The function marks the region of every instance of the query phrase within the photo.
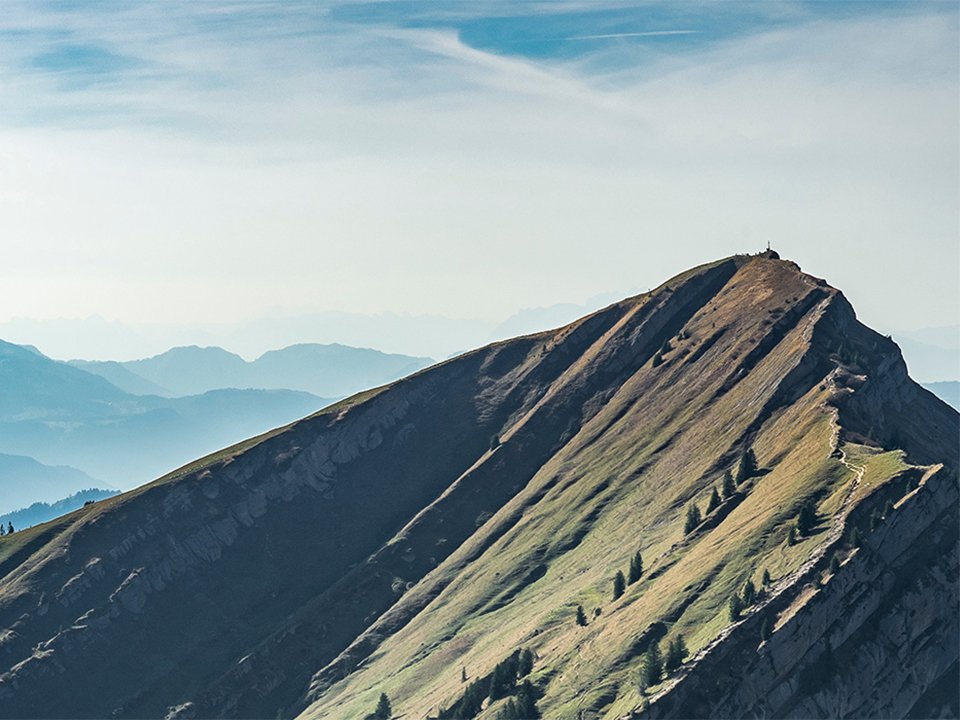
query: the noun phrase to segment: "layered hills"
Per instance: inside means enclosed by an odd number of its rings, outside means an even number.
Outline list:
[[[513,678],[491,691],[497,666],[524,649],[535,703],[546,717],[927,717],[958,713],[958,439],[960,415],[909,378],[897,345],[860,324],[842,293],[771,253],[729,258],[685,272],[649,293],[624,300],[557,330],[496,343],[323,409],[313,415],[203,458],[141,488],[85,507],[52,522],[0,539],[0,715],[14,717],[257,717],[364,718],[386,692],[397,717],[496,717],[511,701]],[[668,676],[640,681],[645,656],[682,638],[689,654]],[[614,578],[640,552],[641,576],[614,594]],[[475,708],[465,698],[473,682],[482,690]],[[732,596],[745,606],[731,613]]]
[[[96,487],[131,488],[198,456],[305,415],[331,402],[305,392],[286,390],[220,389],[193,396],[171,398],[128,393],[102,377],[45,356],[35,349],[0,341],[0,452],[9,456],[27,456],[16,462],[0,455],[0,470],[10,491],[0,502],[0,511],[16,510],[38,501],[57,501],[81,489]],[[55,470],[45,466],[68,466]]]
[[[74,366],[106,378],[112,383],[134,394],[156,394],[164,396],[195,395],[222,388],[297,390],[328,398],[340,398],[362,390],[389,382],[422,369],[433,362],[428,358],[384,353],[376,350],[335,344],[304,343],[266,352],[251,362],[220,347],[178,347],[149,358],[124,362],[102,361],[70,361]]]
[[[4,454],[0,453],[0,515],[23,508],[35,502],[47,503],[56,502],[68,495],[87,489],[93,488],[103,484],[81,471],[68,466],[51,466],[40,463],[30,457]]]

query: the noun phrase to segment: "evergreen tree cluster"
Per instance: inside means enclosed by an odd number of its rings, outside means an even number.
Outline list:
[[[740,592],[736,593],[729,599],[728,606],[728,617],[731,622],[738,620],[741,616],[742,612],[757,602],[759,595],[752,579],[748,579],[743,586]],[[769,574],[764,570],[764,587],[769,581]]]
[[[478,678],[468,684],[459,698],[448,708],[439,710],[438,720],[449,720],[476,717],[482,710],[484,701],[489,697],[491,701],[513,696],[503,709],[500,716],[506,720],[540,718],[539,713],[536,709],[536,693],[529,680],[524,680],[532,671],[534,663],[534,654],[529,648],[523,648],[515,651],[508,657],[496,665],[491,673]],[[462,669],[461,678],[465,678],[465,669]]]
[[[614,577],[612,599],[617,600],[623,595],[628,584],[632,584],[638,581],[642,575],[643,571],[642,553],[638,550],[631,558],[627,576],[625,577],[622,571],[618,570]],[[580,625],[586,625],[586,618],[584,615],[581,623],[581,617],[582,607],[578,605],[577,623]],[[594,614],[599,615],[599,607]]]
[[[536,692],[529,680],[524,680],[518,688],[515,698],[510,698],[498,714],[498,720],[536,720],[542,717],[536,703]]]
[[[736,487],[757,474],[758,468],[755,454],[752,449],[747,449],[742,455],[739,463],[736,480],[729,469],[725,471],[721,483],[721,488],[719,492],[715,486],[711,488],[706,507],[705,514],[709,514],[719,507],[723,501],[730,499],[738,491]],[[699,508],[695,503],[691,503],[687,509],[683,533],[688,534],[699,525],[703,517]]]
[[[643,662],[641,666],[640,683],[641,692],[645,692],[646,689],[660,683],[663,678],[663,660],[658,641],[653,640],[650,644],[644,656]]]
[[[668,673],[672,673],[678,669],[689,654],[682,635],[677,635],[668,645],[667,650],[664,656],[664,670]]]
[[[7,535],[12,535],[15,531],[14,527],[10,521],[5,532],[3,523],[0,523],[0,537]]]
[[[640,690],[643,694],[647,689],[662,682],[665,678],[680,668],[689,653],[682,635],[678,635],[668,643],[665,655],[661,650],[659,641],[652,641],[645,652],[640,671],[639,682]]]

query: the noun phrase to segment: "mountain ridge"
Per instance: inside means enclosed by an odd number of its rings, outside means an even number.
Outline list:
[[[824,518],[855,518],[912,479],[922,483],[908,497],[941,503],[956,475],[957,449],[944,441],[958,430],[958,414],[911,381],[895,344],[860,325],[841,293],[772,254],[728,258],[684,272],[650,293],[623,300],[558,330],[503,341],[459,356],[186,466],[146,487],[106,500],[0,546],[0,620],[14,631],[0,642],[0,713],[86,716],[257,717],[303,713],[305,717],[363,717],[385,691],[402,713],[436,713],[462,693],[459,666],[479,676],[520,646],[533,646],[541,707],[550,713],[621,717],[644,703],[629,680],[650,640],[682,632],[696,654],[726,632],[721,618],[729,594],[764,563],[782,583],[833,536],[814,533],[791,545],[784,542],[790,520],[806,501]],[[700,503],[746,448],[755,448],[762,469],[690,534],[681,533],[681,515],[690,502]],[[612,604],[607,596],[609,579],[640,541],[649,569],[643,580]],[[780,708],[805,707],[796,681],[809,662],[798,652]],[[577,604],[601,609],[583,629],[571,621]],[[803,587],[790,583],[792,602],[804,607]],[[906,519],[920,502],[898,497]],[[917,686],[903,696],[918,703],[927,689]],[[859,556],[856,548],[843,550],[846,568]],[[125,645],[132,632],[147,658]],[[493,717],[500,705],[492,702],[482,716]],[[31,561],[11,563],[18,552]]]
[[[301,391],[279,390],[213,390],[201,395],[172,398],[127,393],[104,378],[26,348],[0,341],[0,453],[28,456],[45,465],[70,465],[92,476],[71,489],[78,490],[104,482],[113,487],[129,488],[200,454],[296,418],[331,402]],[[50,495],[22,496],[17,502],[22,506],[37,500],[58,500],[70,491]]]
[[[275,350],[266,351],[251,361],[217,346],[179,346],[148,358],[123,362],[72,360],[70,364],[106,378],[138,394],[159,394],[165,396],[179,396],[199,394],[216,389],[283,389],[309,392],[320,397],[339,398],[388,382],[421,369],[434,362],[429,358],[410,356],[339,344],[298,343]]]

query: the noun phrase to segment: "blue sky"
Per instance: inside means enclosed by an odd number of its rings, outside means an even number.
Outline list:
[[[495,320],[522,308],[644,290],[694,263],[772,245],[844,290],[867,322],[883,330],[957,323],[958,291],[958,12],[954,2],[583,2],[578,0],[441,2],[48,2],[7,0],[0,29],[0,319],[98,316],[126,323],[237,323],[269,315],[325,312],[434,314]]]

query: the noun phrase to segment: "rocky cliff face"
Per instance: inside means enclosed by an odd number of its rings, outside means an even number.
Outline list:
[[[637,715],[652,718],[687,717],[908,717],[915,709],[921,717],[953,717],[956,713],[956,665],[960,632],[957,601],[958,566],[956,510],[958,499],[956,479],[938,468],[916,489],[902,497],[886,519],[871,532],[862,512],[850,518],[851,526],[864,525],[864,540],[834,575],[828,572],[827,556],[797,577],[781,596],[755,609],[721,642],[693,660],[689,669]],[[769,639],[761,641],[761,624],[781,618]]]
[[[564,328],[485,347],[203,460],[156,482],[0,542],[0,715],[39,717],[263,717],[268,716],[363,717],[387,691],[397,712],[413,718],[439,714],[462,694],[461,671],[480,677],[521,645],[536,652],[533,680],[547,715],[582,717],[894,716],[938,710],[956,700],[957,624],[957,414],[909,379],[895,344],[861,326],[841,293],[774,257],[736,257],[691,270],[649,294],[626,300]],[[642,655],[652,643],[684,635],[692,655],[675,675],[641,695],[635,682]],[[681,519],[691,502],[705,510],[708,494],[751,447],[761,466],[688,534]],[[775,581],[736,624],[726,620],[726,600],[765,567]],[[643,550],[646,573],[612,601],[609,581],[637,550]],[[816,506],[818,526],[792,544],[785,536],[803,502]],[[587,628],[571,622],[577,604],[591,615]],[[485,701],[480,713],[493,718],[504,700]],[[764,643],[758,638],[765,620],[776,627]],[[856,525],[864,539],[851,545],[849,531]]]

